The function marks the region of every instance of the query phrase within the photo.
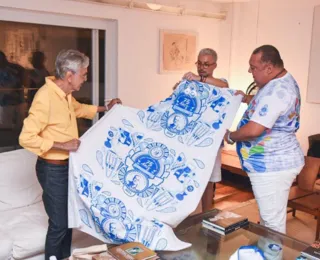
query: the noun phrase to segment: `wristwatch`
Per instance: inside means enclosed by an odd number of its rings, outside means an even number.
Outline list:
[[[236,142],[230,138],[230,136],[231,132],[228,132],[227,139],[228,143],[232,145],[233,144]]]

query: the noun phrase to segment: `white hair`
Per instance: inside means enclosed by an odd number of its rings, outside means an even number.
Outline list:
[[[212,56],[215,62],[217,62],[218,57],[216,51],[210,48],[205,48],[201,50],[200,49],[199,56],[202,55],[208,55]]]
[[[55,62],[55,66],[56,72],[55,71],[56,78],[61,79],[63,79],[68,71],[70,71],[74,73],[77,73],[80,69],[89,67],[89,58],[84,54],[76,50],[68,49],[70,50],[62,50],[58,55]]]

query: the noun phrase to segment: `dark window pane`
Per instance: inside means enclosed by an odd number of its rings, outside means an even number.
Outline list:
[[[23,123],[33,99],[38,89],[45,83],[45,76],[54,75],[54,64],[57,54],[63,49],[76,49],[86,54],[92,63],[91,55],[92,43],[91,30],[57,26],[22,23],[0,21],[0,29],[1,33],[0,42],[0,152],[16,149],[20,148],[18,144],[18,139]],[[88,81],[84,84],[79,92],[74,92],[73,95],[79,102],[90,104],[92,103],[92,75],[90,67],[88,73]],[[82,135],[92,124],[92,120],[78,119],[79,134]],[[103,89],[101,92],[104,98],[104,79],[102,79],[99,84]],[[104,64],[104,53],[100,59],[100,69]],[[99,48],[104,51],[104,47]],[[104,38],[104,32],[102,34]]]
[[[104,106],[105,90],[105,31],[99,30],[99,106]],[[101,118],[104,114],[105,113],[99,113],[99,118]]]

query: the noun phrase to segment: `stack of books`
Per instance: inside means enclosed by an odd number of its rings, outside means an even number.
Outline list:
[[[120,260],[153,260],[160,259],[157,254],[157,253],[144,246],[143,244],[136,242],[131,242],[129,243],[128,243],[113,247],[109,249],[108,250],[108,251],[115,259]]]
[[[157,254],[157,253],[144,246],[143,244],[136,242],[132,242],[108,248],[106,244],[77,249],[73,250],[72,256],[67,260],[153,260],[160,259]]]
[[[301,253],[301,257],[300,255],[297,259],[317,260],[320,260],[320,241],[315,241],[315,242],[303,251]]]
[[[115,260],[111,255],[107,253],[108,248],[106,244],[101,244],[103,245],[96,245],[84,248],[82,248],[74,249],[71,256],[68,258],[62,260],[91,260],[96,256],[101,255],[101,258],[94,260]]]
[[[238,229],[244,227],[248,226],[249,222],[248,223],[248,218],[241,216],[232,212],[226,211],[219,211],[216,215],[202,220],[202,225],[203,227],[218,233],[222,235],[226,235],[233,232]]]

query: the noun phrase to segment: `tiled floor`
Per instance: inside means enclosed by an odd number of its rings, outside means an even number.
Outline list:
[[[224,173],[222,182],[217,184],[215,197],[213,204],[213,208],[231,210],[236,213],[248,216],[249,220],[253,222],[259,222],[259,214],[257,205],[252,192],[250,183],[248,178],[236,175],[236,176]],[[311,243],[315,240],[316,220],[311,215],[297,211],[295,218],[290,214],[287,215],[287,235],[291,236],[307,243]]]

